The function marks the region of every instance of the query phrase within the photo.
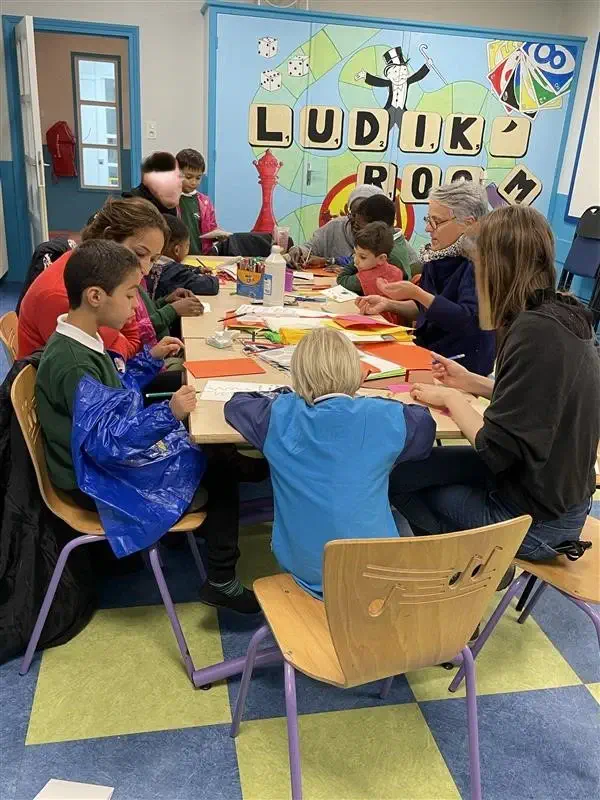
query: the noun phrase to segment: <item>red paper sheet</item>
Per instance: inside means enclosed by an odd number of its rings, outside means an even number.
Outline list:
[[[380,343],[371,343],[361,344],[360,348],[363,352],[371,354],[390,361],[408,369],[416,369],[431,370],[432,364],[432,355],[430,351],[424,348],[410,344],[404,344],[392,342],[382,342]]]
[[[392,327],[397,327],[390,323],[384,320],[377,320],[371,317],[358,314],[350,314],[346,315],[338,315],[333,318],[336,323],[341,326],[348,329],[357,328],[379,328],[387,326]]]
[[[247,358],[239,358],[237,359],[224,359],[197,361],[188,361],[184,363],[184,367],[189,370],[195,378],[210,378],[260,374],[266,372],[261,366],[251,359]]]

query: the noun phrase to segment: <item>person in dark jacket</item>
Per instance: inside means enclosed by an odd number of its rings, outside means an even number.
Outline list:
[[[177,215],[177,208],[182,190],[182,178],[174,155],[167,152],[155,152],[146,158],[141,165],[142,178],[140,184],[128,191],[122,193],[122,197],[140,197],[152,203],[162,214]]]
[[[420,255],[424,265],[419,285],[404,280],[396,283],[378,282],[380,295],[370,295],[357,302],[362,313],[375,314],[390,312],[397,314],[400,322],[414,325],[416,329],[416,343],[447,357],[464,354],[463,366],[477,374],[486,375],[492,372],[495,352],[495,332],[480,330],[477,293],[475,287],[474,267],[466,251],[469,233],[488,212],[487,192],[478,184],[467,180],[438,187],[429,196],[429,214],[425,217],[426,229],[431,237],[431,243],[423,248]]]
[[[164,298],[179,290],[183,289],[194,295],[216,295],[219,291],[219,285],[218,278],[209,270],[187,266],[182,263],[189,253],[190,241],[189,232],[186,226],[180,218],[170,215],[164,215],[170,234],[169,239],[163,250],[163,254],[154,265],[145,280],[149,296],[153,300]]]
[[[408,520],[416,533],[441,533],[471,529],[528,514],[534,521],[516,555],[530,561],[551,559],[563,551],[577,558],[585,549],[579,541],[595,489],[595,463],[600,433],[600,355],[591,324],[591,315],[575,298],[555,292],[554,243],[551,229],[543,216],[530,207],[508,206],[494,211],[481,222],[475,254],[481,325],[498,331],[500,344],[494,381],[471,372],[456,362],[437,356],[433,374],[443,385],[414,385],[412,399],[446,409],[473,447],[435,448],[427,460],[409,466],[398,464],[390,478],[390,501]],[[483,416],[469,403],[465,392],[481,395],[492,401]]]
[[[32,632],[59,553],[64,545],[77,534],[47,508],[41,496],[33,465],[12,405],[10,394],[13,381],[27,365],[38,367],[42,351],[36,351],[24,359],[15,362],[0,387],[0,665],[24,651]],[[39,649],[66,643],[85,627],[97,605],[95,577],[90,553],[84,546],[72,553],[65,567],[38,644]]]

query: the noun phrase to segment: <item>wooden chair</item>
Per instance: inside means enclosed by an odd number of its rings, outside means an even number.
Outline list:
[[[533,578],[542,581],[517,620],[520,624],[524,623],[548,586],[551,586],[576,605],[589,617],[594,625],[600,646],[600,612],[589,604],[600,604],[600,520],[588,516],[580,538],[592,542],[592,548],[575,561],[570,561],[567,557],[562,555],[550,561],[540,562],[532,562],[516,559],[515,564],[524,571],[513,581],[471,649],[475,658],[481,650],[514,596]],[[465,674],[462,665],[449,687],[449,691],[456,691]]]
[[[0,341],[5,352],[9,367],[13,364],[16,359],[17,351],[17,331],[18,319],[15,311],[9,311],[0,318]]]
[[[394,675],[451,660],[461,661],[467,672],[467,707],[472,799],[481,797],[475,677],[471,652],[468,646],[469,637],[485,613],[486,606],[519,547],[531,523],[530,516],[462,533],[413,538],[337,540],[326,544],[323,569],[324,603],[303,591],[288,573],[257,580],[253,587],[267,621],[253,636],[248,649],[231,730],[232,736],[237,736],[259,644],[272,632],[284,661],[285,691],[292,798],[298,800],[302,796],[295,681],[296,669],[315,679],[344,689],[387,678],[382,695],[387,693]]]
[[[36,410],[35,393],[35,368],[28,366],[21,371],[12,384],[11,400],[34,467],[41,495],[48,509],[79,534],[65,545],[60,554],[55,567],[24,656],[20,670],[22,676],[28,671],[66,563],[71,552],[81,545],[106,541],[99,514],[79,508],[67,494],[55,488],[49,478],[43,446],[43,438]],[[194,667],[175,608],[164,577],[156,544],[148,550],[149,560],[173,629],[188,674],[191,680]],[[203,583],[206,576],[193,531],[199,528],[206,519],[206,512],[185,514],[171,530],[186,534],[197,567]]]

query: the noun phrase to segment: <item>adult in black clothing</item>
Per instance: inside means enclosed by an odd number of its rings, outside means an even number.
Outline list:
[[[128,191],[122,193],[122,197],[140,197],[150,202],[163,214],[177,215],[177,208],[182,190],[182,178],[174,155],[167,152],[156,152],[147,157],[141,164],[142,179],[139,185]]]
[[[531,561],[546,560],[567,549],[577,555],[582,551],[577,544],[595,492],[595,464],[600,432],[600,356],[588,312],[575,298],[555,292],[554,243],[550,226],[540,213],[528,207],[513,206],[497,209],[481,221],[474,255],[481,327],[496,329],[499,341],[495,381],[469,372],[456,362],[439,357],[433,371],[442,385],[414,385],[412,399],[446,409],[474,447],[436,448],[426,461],[397,466],[390,477],[390,499],[418,534],[433,534],[473,528],[528,514],[534,519],[517,555]],[[465,391],[492,400],[483,417],[470,405]]]

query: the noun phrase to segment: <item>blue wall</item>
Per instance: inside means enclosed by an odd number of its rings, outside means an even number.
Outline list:
[[[550,221],[556,240],[556,256],[557,268],[559,275],[567,256],[576,231],[576,223],[570,222],[564,219],[567,212],[568,196],[563,194],[557,194],[553,215]],[[575,277],[570,290],[581,299],[588,300],[591,296],[593,285],[593,279],[579,278]]]
[[[45,173],[49,231],[64,230],[76,231],[81,229],[86,224],[88,219],[100,208],[109,194],[119,195],[122,190],[93,190],[80,188],[79,177],[52,179],[51,168],[47,166]],[[121,150],[122,185],[124,190],[131,188],[131,156],[129,150]],[[44,146],[44,159],[47,164],[51,163],[50,155],[46,146]]]

